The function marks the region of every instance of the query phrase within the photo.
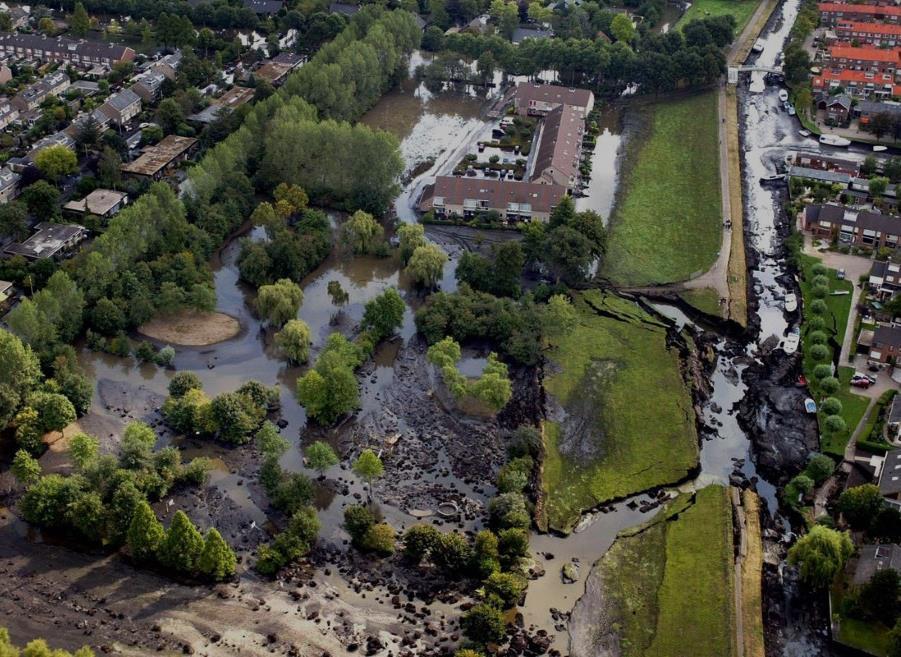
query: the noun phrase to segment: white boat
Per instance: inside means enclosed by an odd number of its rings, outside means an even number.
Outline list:
[[[811,132],[810,130],[804,129],[803,128],[798,131],[798,133],[802,136],[806,138],[806,137],[810,137],[812,133]]]
[[[805,409],[808,414],[816,413],[817,409],[817,406],[815,402],[812,398],[807,398],[804,402]]]
[[[780,101],[784,103],[788,101],[789,95],[787,90],[783,89],[779,91],[778,96]]]
[[[794,116],[796,115],[796,111],[794,107],[792,105],[788,105],[787,111],[790,116]]]
[[[796,353],[800,342],[800,333],[796,330],[794,330],[785,337],[782,344],[782,348],[785,353],[790,355]]]
[[[793,293],[789,293],[785,295],[784,303],[784,307],[785,311],[790,312],[796,311],[798,306],[797,301],[797,296]]]
[[[751,49],[755,53],[759,53],[763,51],[765,46],[763,39],[757,39]]]
[[[819,137],[819,142],[826,145],[837,147],[846,147],[850,145],[851,141],[845,138],[840,137],[835,135],[824,134]]]
[[[888,147],[883,145],[874,145],[871,149],[875,152],[882,152],[886,151]]]

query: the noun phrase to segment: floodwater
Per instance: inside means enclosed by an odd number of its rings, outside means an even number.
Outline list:
[[[592,167],[590,181],[582,191],[584,195],[576,199],[577,210],[592,210],[598,213],[605,221],[609,220],[614,205],[619,179],[623,141],[621,121],[621,109],[617,107],[605,107],[600,113],[598,124],[601,131],[597,136],[595,148],[591,157]]]

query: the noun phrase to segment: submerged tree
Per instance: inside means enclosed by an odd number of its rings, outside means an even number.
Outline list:
[[[353,471],[367,482],[369,497],[372,498],[372,484],[373,480],[381,477],[384,473],[384,467],[380,458],[370,449],[365,449],[361,453],[357,460],[353,463]]]

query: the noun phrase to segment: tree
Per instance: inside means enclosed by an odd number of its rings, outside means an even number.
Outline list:
[[[113,188],[117,188],[121,182],[121,170],[122,160],[118,153],[113,149],[107,146],[103,148],[98,161],[98,175],[99,179],[103,185]]]
[[[126,541],[132,557],[139,562],[149,562],[155,559],[158,551],[166,536],[166,532],[146,500],[142,500],[135,509],[126,534]]]
[[[258,428],[266,411],[256,405],[249,397],[239,392],[227,392],[219,395],[212,400],[210,407],[210,414],[221,439],[233,444],[244,444],[250,439],[250,434]]]
[[[881,139],[881,137],[892,129],[893,121],[892,115],[887,112],[880,112],[873,117],[869,127],[878,139]]]
[[[27,210],[24,204],[16,200],[0,206],[0,234],[11,237],[17,240],[24,238],[28,233],[27,218]]]
[[[311,338],[309,326],[300,319],[290,319],[274,337],[275,343],[279,350],[293,363],[298,364],[305,363],[309,357]]]
[[[395,530],[388,524],[383,522],[374,524],[370,526],[362,540],[361,545],[365,550],[373,552],[381,556],[388,556],[394,553],[396,539]]]
[[[355,254],[361,255],[373,253],[376,247],[384,240],[384,230],[371,214],[358,210],[341,226],[340,235],[341,242]]]
[[[233,551],[215,528],[210,528],[205,537],[202,551],[199,558],[197,567],[201,574],[215,581],[220,581],[233,575],[236,569],[236,557]]]
[[[327,292],[333,305],[340,308],[342,305],[346,304],[349,299],[349,295],[343,288],[339,280],[333,280],[328,282],[327,287]]]
[[[499,643],[504,639],[506,627],[501,610],[495,606],[485,603],[481,603],[471,608],[461,619],[460,624],[467,638],[478,644]]]
[[[295,318],[303,301],[303,293],[300,287],[289,279],[283,278],[270,285],[264,285],[259,288],[256,304],[262,319],[275,326],[281,327],[290,319]]]
[[[472,549],[464,536],[458,532],[454,531],[441,534],[436,545],[432,546],[430,557],[436,567],[449,577],[459,578],[463,576],[471,563],[473,555]]]
[[[59,215],[59,192],[57,188],[49,183],[45,180],[39,180],[24,189],[22,193],[22,197],[30,213],[42,219],[50,219]]]
[[[83,470],[96,458],[99,453],[99,441],[94,437],[83,433],[79,433],[71,438],[69,442],[69,453],[75,465],[79,470]]]
[[[69,24],[70,30],[75,36],[84,37],[90,29],[91,25],[90,18],[82,2],[76,2]]]
[[[168,391],[170,396],[175,397],[182,397],[190,390],[202,388],[202,382],[196,373],[184,371],[178,372],[173,376],[168,385]]]
[[[180,104],[173,98],[165,98],[160,103],[157,112],[157,118],[164,132],[168,134],[175,132],[179,125],[183,123],[185,118],[184,111]]]
[[[397,230],[397,234],[399,241],[399,253],[402,264],[406,266],[414,252],[417,248],[426,244],[424,228],[423,224],[413,223],[403,223]]]
[[[888,626],[894,626],[899,613],[899,594],[901,594],[901,577],[897,571],[891,568],[875,571],[870,580],[859,589],[858,602],[863,613],[867,618],[875,619]]]
[[[28,397],[27,404],[37,412],[40,419],[40,427],[44,432],[55,431],[60,431],[76,420],[77,416],[71,402],[64,396],[57,393],[35,392]]]
[[[322,353],[317,360],[315,368],[310,370],[298,381],[297,396],[309,415],[318,422],[326,425],[331,424],[342,415],[356,408],[359,402],[359,395],[356,379],[352,368],[338,353]]]
[[[884,505],[884,501],[878,487],[872,484],[865,484],[848,489],[841,494],[838,501],[838,508],[851,527],[855,529],[863,529],[867,527],[875,516]]]
[[[432,244],[426,244],[415,249],[405,270],[416,284],[430,289],[436,286],[441,277],[444,265],[448,260],[447,255],[439,246]]]
[[[359,505],[353,505],[346,508],[344,512],[344,528],[345,528],[355,544],[360,545],[369,529],[375,522],[375,517],[371,510],[366,507]]]
[[[887,187],[889,183],[888,178],[882,177],[871,177],[868,182],[868,189],[870,197],[875,200],[885,194]]]
[[[306,448],[305,453],[309,467],[319,472],[320,476],[324,476],[326,470],[337,464],[339,461],[335,452],[330,445],[322,441],[315,441]]]
[[[92,327],[102,334],[109,336],[114,335],[124,327],[126,319],[123,312],[116,303],[108,298],[104,297],[98,300],[90,314],[90,323]]]
[[[497,412],[506,405],[512,396],[512,386],[507,374],[507,366],[498,360],[496,354],[492,353],[488,355],[488,361],[480,377],[468,385],[470,394],[486,404]]]
[[[289,184],[282,182],[274,189],[274,197],[278,201],[287,203],[291,209],[293,213],[299,213],[306,209],[309,202],[309,198],[305,191],[298,185]]]
[[[204,540],[198,530],[183,511],[177,510],[162,542],[160,543],[158,556],[161,563],[165,566],[178,572],[191,573],[197,569],[198,561],[204,548]]]
[[[613,18],[610,24],[610,34],[618,41],[629,44],[634,40],[636,34],[634,25],[628,15],[624,13],[617,13]]]
[[[384,467],[380,458],[370,449],[364,449],[353,465],[353,472],[366,481],[368,486],[370,500],[372,496],[372,481],[384,475]]]
[[[805,471],[813,480],[816,485],[822,484],[833,472],[835,468],[835,462],[829,457],[823,454],[812,454]]]
[[[366,303],[361,324],[364,330],[371,332],[374,341],[377,342],[389,336],[402,325],[404,312],[406,307],[397,290],[390,286],[381,294]]]
[[[11,470],[18,482],[24,486],[29,486],[37,482],[40,478],[42,470],[39,462],[24,449],[19,449],[15,454],[11,467]]]
[[[50,180],[57,183],[63,176],[75,173],[78,169],[78,162],[75,153],[68,147],[61,145],[54,145],[42,149],[35,157],[35,163],[39,170]]]
[[[799,567],[802,581],[814,588],[826,588],[831,585],[837,573],[842,570],[847,560],[853,552],[853,545],[847,532],[840,532],[821,525],[813,526],[809,533],[804,536],[790,549],[788,557],[791,564]]]

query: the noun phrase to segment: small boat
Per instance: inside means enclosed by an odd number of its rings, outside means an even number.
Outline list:
[[[763,176],[760,178],[760,182],[763,184],[782,181],[786,178],[785,174],[773,174],[775,175]]]
[[[763,39],[757,39],[751,49],[752,52],[757,53],[763,52],[765,45]]]
[[[806,398],[804,401],[805,411],[810,414],[816,413],[817,409],[816,402],[811,398]]]
[[[806,138],[811,136],[811,131],[806,129],[800,129],[798,132],[800,135]]]
[[[872,148],[873,152],[882,152],[886,151],[888,147],[884,145],[874,145]]]
[[[819,137],[819,142],[826,145],[837,147],[846,147],[850,145],[851,141],[845,138],[840,137],[835,135],[824,134]]]
[[[796,311],[798,306],[797,301],[797,296],[793,293],[789,293],[785,295],[784,304],[784,308],[786,312],[792,312]]]
[[[787,111],[790,116],[794,116],[796,115],[796,111],[794,107],[792,105],[788,105],[787,110]]]
[[[796,385],[800,387],[806,387],[807,385],[807,381],[803,374],[802,374],[798,376],[798,377]]]
[[[778,95],[780,102],[784,103],[788,101],[789,95],[787,90],[783,89],[779,91]]]
[[[790,355],[796,353],[800,342],[800,333],[795,329],[785,337],[782,344],[782,348],[785,353]]]

